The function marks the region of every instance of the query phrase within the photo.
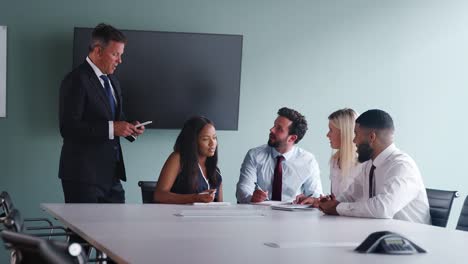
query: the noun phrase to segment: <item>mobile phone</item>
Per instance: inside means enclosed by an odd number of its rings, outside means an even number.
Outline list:
[[[147,125],[152,123],[152,121],[148,121],[141,123],[137,125],[135,125],[135,128],[137,128],[141,126]]]

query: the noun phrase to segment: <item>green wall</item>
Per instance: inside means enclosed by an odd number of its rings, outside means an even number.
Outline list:
[[[466,157],[468,126],[465,120],[468,77],[468,2],[463,0],[443,1],[396,0],[392,1],[310,0],[197,0],[158,0],[126,1],[122,0],[78,1],[49,0],[35,1],[14,1],[0,0],[0,25],[8,25],[7,118],[0,118],[0,189],[9,191],[25,216],[36,216],[42,214],[38,203],[64,201],[57,175],[61,141],[58,129],[58,90],[61,79],[71,69],[73,32],[74,26],[93,27],[102,21],[124,29],[240,34],[244,35],[239,122],[239,131],[218,131],[220,166],[224,177],[225,199],[234,203],[235,186],[244,155],[249,148],[265,143],[278,108],[285,106],[295,108],[305,114],[309,122],[309,131],[300,145],[315,154],[321,167],[324,190],[329,190],[328,173],[328,159],[331,152],[326,136],[328,114],[339,108],[352,107],[360,113],[372,107],[387,110],[396,121],[396,145],[416,159],[427,187],[459,190],[462,196],[456,201],[451,217],[450,228],[454,227],[464,198],[468,193],[468,175],[462,168]],[[146,134],[133,143],[122,143],[129,180],[125,185],[128,203],[141,202],[137,180],[156,180],[162,165],[170,152],[178,130],[147,130]]]

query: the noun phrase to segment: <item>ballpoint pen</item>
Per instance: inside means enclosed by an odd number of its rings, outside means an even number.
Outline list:
[[[263,192],[266,192],[256,183],[258,182],[253,183],[255,184],[255,190],[259,190]],[[269,201],[268,195],[265,200],[265,201]]]
[[[312,193],[308,195],[303,197],[301,200],[302,201],[313,196],[313,193]],[[297,198],[294,200],[293,200],[292,204],[298,204],[299,200],[298,202]]]

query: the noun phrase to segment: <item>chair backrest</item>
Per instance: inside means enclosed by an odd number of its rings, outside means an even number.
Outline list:
[[[73,243],[69,245],[65,243],[64,245],[58,244],[64,242],[49,241],[45,241],[39,244],[39,252],[46,262],[50,264],[83,264],[87,263],[86,257],[83,249],[81,245],[77,243]]]
[[[42,240],[39,238],[30,235],[22,234],[14,231],[4,230],[0,233],[5,245],[5,248],[11,251],[10,258],[11,256],[10,263],[47,263],[39,255],[38,247]]]
[[[458,191],[451,191],[441,190],[426,188],[430,209],[430,213],[432,221],[432,225],[442,227],[446,227],[450,213],[454,198],[459,196]]]
[[[143,203],[154,203],[154,192],[156,187],[157,181],[139,181],[137,185],[141,188],[142,200]]]
[[[7,191],[2,191],[0,194],[0,204],[2,207],[3,212],[7,215],[8,214],[14,209],[14,206],[12,200],[10,196]]]
[[[457,230],[468,231],[468,195],[465,199],[461,212],[456,228]]]
[[[86,257],[81,249],[80,245],[75,243],[71,245],[63,241],[47,241],[32,235],[5,230],[2,230],[1,236],[5,243],[6,248],[12,251],[11,258],[11,263],[61,263],[65,264],[78,263],[85,263]],[[74,249],[69,251],[70,247]],[[75,254],[70,255],[72,251]]]

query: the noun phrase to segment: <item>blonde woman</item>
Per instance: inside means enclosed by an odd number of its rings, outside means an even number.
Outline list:
[[[353,142],[355,121],[357,117],[357,113],[352,109],[348,108],[344,108],[336,111],[329,115],[329,130],[326,136],[330,139],[330,145],[334,152],[330,160],[330,169],[331,193],[338,197],[348,188],[353,181],[355,177],[359,172],[362,166],[357,160],[356,146]]]
[[[348,108],[344,108],[331,113],[328,118],[329,122],[328,126],[329,130],[326,135],[330,141],[330,145],[334,152],[330,160],[330,170],[331,190],[332,196],[340,196],[350,185],[356,176],[362,168],[362,164],[358,163],[357,160],[356,146],[353,142],[355,121],[357,117],[357,113],[352,109]],[[303,196],[299,195],[294,202],[302,204],[314,204],[319,200],[316,198]]]

